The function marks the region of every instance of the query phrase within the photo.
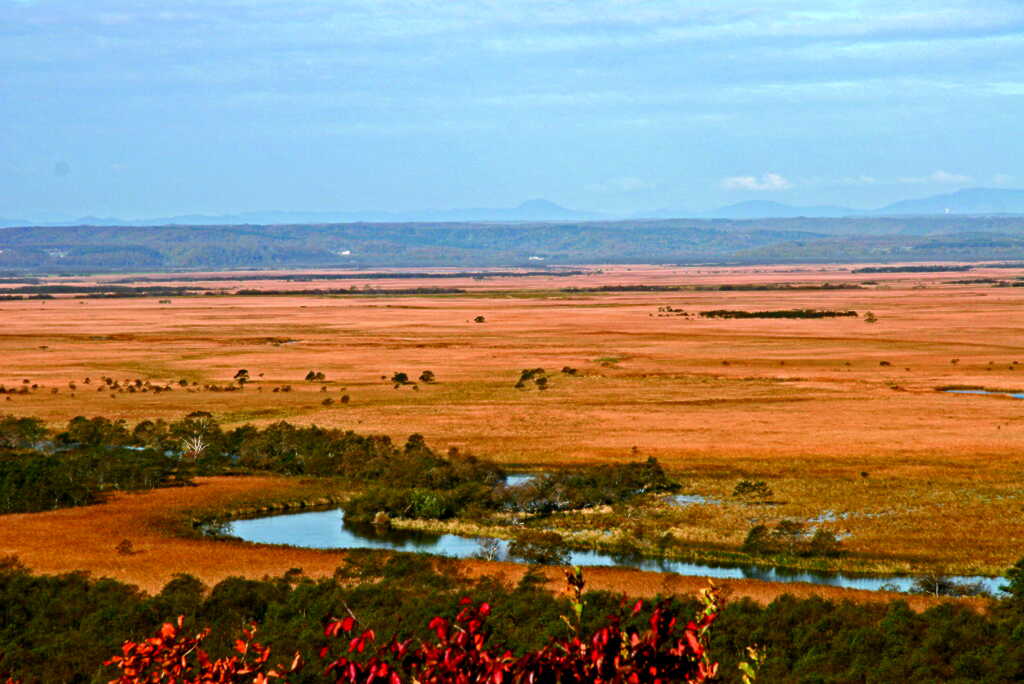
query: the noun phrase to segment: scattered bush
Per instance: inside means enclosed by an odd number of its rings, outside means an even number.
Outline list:
[[[537,476],[532,480],[520,486],[507,490],[507,500],[504,504],[506,509],[542,514],[621,502],[642,494],[673,491],[680,486],[668,477],[656,459],[649,458],[645,461],[615,465],[595,466],[571,470],[562,470]]]
[[[516,389],[522,389],[526,387],[528,382],[533,382],[538,389],[542,389],[546,388],[547,382],[547,376],[546,371],[542,368],[534,368],[532,369],[526,369],[522,370],[519,378],[515,385]]]
[[[911,589],[913,593],[925,594],[938,597],[943,596],[957,597],[968,596],[988,596],[989,594],[982,582],[963,582],[957,581],[942,572],[930,572],[923,576],[916,578]]]
[[[770,500],[774,493],[765,481],[761,481],[741,480],[735,487],[732,494],[733,497],[748,499],[749,500],[762,502]]]
[[[565,547],[563,538],[557,533],[552,531],[532,530],[524,530],[509,544],[508,552],[511,557],[531,564],[550,565],[568,565],[569,559],[569,553]]]
[[[835,534],[822,528],[816,529],[813,534],[809,534],[802,522],[790,520],[781,520],[774,528],[761,524],[750,529],[741,549],[746,553],[759,556],[780,555],[811,557],[834,557],[840,554],[840,543]]]

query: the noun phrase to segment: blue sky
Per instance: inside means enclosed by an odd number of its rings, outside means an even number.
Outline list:
[[[223,0],[0,0],[0,217],[40,219],[92,215],[132,217],[267,210],[350,210],[509,206],[537,196],[580,209],[625,213],[667,207],[697,210],[749,199],[865,207],[972,186],[1024,187],[1024,2],[983,0],[758,2],[639,0]]]

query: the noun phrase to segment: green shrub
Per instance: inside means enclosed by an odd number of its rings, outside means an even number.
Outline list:
[[[735,487],[732,494],[733,497],[742,498],[758,501],[766,501],[771,499],[773,492],[765,481],[761,481],[741,480]]]
[[[529,563],[547,565],[567,565],[569,556],[562,537],[557,533],[551,531],[525,530],[517,535],[515,539],[509,544],[508,551],[510,556]]]
[[[781,554],[794,556],[817,557],[833,557],[840,554],[841,543],[831,531],[819,528],[809,535],[802,522],[791,520],[782,520],[773,528],[763,524],[757,525],[750,529],[741,548],[744,552],[752,555],[765,556]]]

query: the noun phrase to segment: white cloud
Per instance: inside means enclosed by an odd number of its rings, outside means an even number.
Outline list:
[[[962,185],[971,183],[975,180],[971,176],[947,172],[943,170],[937,170],[928,175],[917,177],[907,177],[899,178],[898,182],[906,184],[931,184]]]
[[[783,176],[779,174],[770,172],[763,174],[760,178],[753,176],[739,176],[729,177],[722,180],[720,186],[729,190],[768,191],[778,191],[792,188],[793,184]]]
[[[992,183],[997,186],[1007,186],[1012,184],[1014,180],[1013,176],[1003,173],[996,173],[992,178]]]

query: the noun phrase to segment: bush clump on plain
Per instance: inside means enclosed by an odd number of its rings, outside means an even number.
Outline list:
[[[782,520],[773,527],[761,524],[750,529],[742,547],[743,551],[752,555],[764,556],[783,555],[805,557],[834,557],[839,555],[841,543],[833,532],[820,528],[808,532],[803,523],[791,520]]]

